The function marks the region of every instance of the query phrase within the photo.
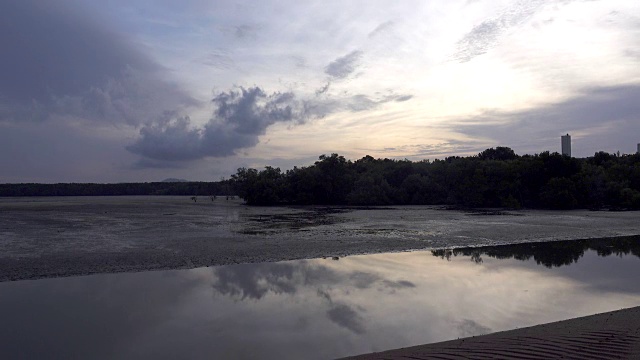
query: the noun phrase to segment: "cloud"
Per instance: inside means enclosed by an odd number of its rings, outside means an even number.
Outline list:
[[[392,21],[387,21],[380,24],[372,31],[368,34],[368,37],[371,38],[375,37],[389,30],[394,26],[394,22]]]
[[[336,96],[328,96],[324,98],[315,98],[304,101],[305,113],[309,118],[321,118],[330,114],[344,111],[355,112],[365,111],[374,109],[386,103],[393,102],[403,102],[412,99],[413,95],[406,94],[400,95],[391,93],[386,95],[376,97],[363,94]],[[322,92],[316,92],[317,96],[328,92],[322,88]]]
[[[376,148],[364,148],[356,149],[369,153],[385,154],[385,156],[413,159],[436,158],[444,158],[456,154],[475,154],[483,150],[492,145],[484,140],[449,140],[431,144],[405,144],[392,147]],[[456,128],[452,125],[454,129]]]
[[[394,289],[409,288],[415,288],[416,286],[415,284],[411,282],[406,280],[394,281],[387,280],[383,280],[383,283],[386,287]]]
[[[487,334],[491,332],[491,328],[482,325],[470,319],[463,319],[457,323],[456,329],[458,333],[458,336],[462,338],[481,335]]]
[[[357,271],[350,274],[349,279],[353,286],[359,289],[363,289],[371,287],[372,284],[381,279],[378,275],[372,273]]]
[[[617,145],[625,149],[632,149],[637,142],[640,131],[640,123],[637,118],[640,113],[640,84],[616,86],[587,88],[575,96],[564,101],[521,111],[487,111],[483,115],[451,122],[448,126],[453,130],[477,138],[489,139],[497,144],[520,144],[526,146],[539,145],[542,140],[556,150],[560,135],[569,132],[580,145],[574,148],[583,156],[588,156],[599,150],[612,151],[617,149],[603,149],[601,144],[608,143],[608,139],[617,139]],[[546,149],[534,149],[537,153]]]
[[[413,97],[413,95],[400,95],[396,97],[393,100],[397,102],[404,102],[412,99]]]
[[[494,18],[486,20],[475,26],[457,42],[455,51],[451,58],[455,61],[462,63],[467,62],[478,56],[484,54],[499,43],[500,39],[505,32],[514,27],[521,25],[531,18],[534,13],[545,3],[539,0],[517,1],[508,9],[501,14]]]
[[[308,67],[307,61],[305,57],[296,55],[291,55],[290,58],[295,66],[296,67],[300,69],[304,69]]]
[[[338,58],[328,64],[325,68],[325,73],[335,79],[343,79],[347,77],[354,72],[357,66],[363,55],[362,51],[357,50]]]
[[[354,51],[336,59],[326,66],[327,82],[315,96],[304,98],[290,91],[268,94],[259,87],[234,89],[218,94],[212,102],[216,109],[209,121],[202,125],[186,115],[191,108],[203,105],[170,79],[171,72],[144,53],[144,47],[110,27],[108,22],[91,14],[91,6],[69,2],[55,3],[27,0],[0,3],[0,49],[6,49],[0,61],[0,126],[30,122],[48,122],[81,128],[86,132],[99,133],[95,125],[119,128],[121,137],[136,129],[140,135],[126,147],[127,152],[143,157],[131,166],[136,169],[182,168],[188,162],[200,159],[233,156],[241,149],[255,146],[268,127],[277,123],[301,124],[308,120],[344,111],[353,112],[366,111],[391,101],[406,101],[411,95],[384,97],[361,94],[330,96],[331,82],[346,78],[355,71],[363,55],[362,51]],[[220,69],[237,69],[232,50],[214,48],[190,60]],[[231,37],[254,38],[260,27],[246,25],[229,26],[223,28]]]
[[[241,299],[260,299],[270,292],[281,294],[293,294],[297,292],[297,288],[304,286],[317,286],[317,295],[333,305],[332,297],[329,291],[338,283],[343,288],[365,289],[372,288],[376,283],[380,285],[380,290],[389,289],[414,288],[414,284],[405,280],[395,281],[383,278],[377,274],[359,271],[349,272],[338,271],[325,266],[316,266],[303,261],[298,264],[288,263],[276,263],[246,264],[238,266],[224,266],[215,269],[216,280],[213,284],[213,288],[222,294]],[[323,290],[322,286],[328,286],[327,290]]]
[[[165,162],[188,161],[210,157],[225,157],[235,155],[239,149],[254,147],[259,141],[259,137],[265,134],[268,127],[277,123],[286,123],[301,124],[310,119],[320,118],[341,111],[359,112],[372,109],[385,103],[393,101],[408,101],[412,95],[399,95],[391,93],[374,98],[362,94],[336,98],[328,97],[324,98],[298,99],[293,92],[277,92],[268,94],[258,87],[248,88],[241,88],[219,93],[211,102],[216,106],[212,118],[202,127],[195,126],[189,117],[179,117],[176,112],[166,112],[157,119],[144,125],[140,130],[140,137],[126,149],[131,152],[156,161],[152,162],[140,162],[136,166],[143,166],[148,164],[152,167],[174,167]],[[328,90],[328,84],[320,91],[324,93]]]
[[[126,67],[121,73],[109,78],[101,86],[93,86],[84,92],[73,95],[53,96],[50,104],[49,113],[78,117],[89,120],[100,120],[115,123],[123,122],[135,126],[146,123],[168,111],[176,111],[184,107],[197,105],[198,102],[186,94],[176,86],[162,80],[154,74],[132,68]]]
[[[347,98],[345,103],[348,109],[354,112],[369,110],[377,106],[378,102],[374,101],[369,97],[360,93],[359,95],[354,95],[349,98]]]
[[[234,35],[238,38],[241,39],[251,38],[255,38],[257,34],[257,28],[253,26],[249,25],[241,25],[235,27]]]
[[[277,294],[294,294],[299,284],[294,278],[296,269],[293,265],[287,264],[274,263],[272,264],[254,264],[234,267],[230,266],[224,266],[216,269],[215,272],[217,279],[212,285],[215,290],[222,294],[243,299],[251,299],[258,300],[264,297],[267,293],[271,292]]]
[[[145,158],[141,158],[132,164],[131,168],[134,169],[186,169],[186,164],[178,162],[172,161],[166,161],[154,160]]]
[[[332,292],[338,287],[343,292],[373,288],[378,285],[377,291],[393,291],[405,288],[414,288],[415,284],[409,281],[403,280],[394,281],[386,279],[376,274],[359,271],[348,272],[340,271],[324,266],[317,266],[305,261],[293,263],[278,263],[246,264],[234,266],[225,266],[214,269],[215,280],[211,286],[219,293],[240,300],[260,300],[270,293],[294,295],[306,287],[316,287],[315,293],[328,308],[326,312],[327,318],[332,322],[357,334],[365,333],[364,319],[360,313],[367,310],[360,307],[334,301]]]
[[[326,84],[317,90],[315,91],[315,95],[318,96],[322,94],[327,93],[330,87],[331,83],[332,82],[327,82]]]
[[[362,334],[366,332],[363,324],[364,320],[360,314],[354,310],[350,306],[343,304],[337,304],[327,311],[327,315],[330,320],[338,325],[347,329],[357,334]]]
[[[229,70],[235,68],[235,63],[229,53],[229,52],[221,49],[217,49],[212,51],[203,57],[198,60],[198,62],[211,67],[223,70]]]
[[[269,126],[278,122],[304,121],[304,113],[292,92],[266,94],[260,87],[242,88],[220,93],[212,100],[216,107],[213,116],[203,128],[193,127],[189,117],[174,117],[174,113],[169,113],[152,123],[143,126],[140,131],[140,138],[133,144],[126,148],[131,152],[154,160],[173,161],[185,161],[211,157],[222,157],[234,155],[238,149],[255,146],[259,140],[259,136],[264,134]]]
[[[164,69],[142,53],[126,38],[103,27],[84,13],[81,7],[63,2],[46,2],[26,0],[0,3],[0,47],[3,51],[0,62],[0,122],[43,121],[58,117],[72,116],[92,121],[122,122],[129,124],[139,124],[167,110],[196,104],[195,100],[175,85],[163,78]]]
[[[623,52],[625,56],[633,58],[636,60],[640,60],[640,49],[627,49],[623,51]]]

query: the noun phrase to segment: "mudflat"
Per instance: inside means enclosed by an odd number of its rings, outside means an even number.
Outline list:
[[[86,197],[0,198],[0,281],[4,281],[113,272],[187,268],[238,263],[251,263],[436,248],[491,245],[514,243],[639,235],[640,231],[640,212],[523,210],[519,211],[459,211],[430,206],[403,206],[360,208],[348,207],[248,207],[237,199],[198,197],[196,203],[188,197],[158,196],[133,196],[129,197]]]

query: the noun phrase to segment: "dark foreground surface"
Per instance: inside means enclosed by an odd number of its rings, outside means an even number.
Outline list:
[[[358,356],[348,358],[353,360],[436,359],[569,359],[640,359],[640,307],[633,308],[600,314],[488,335],[449,341],[445,342]]]
[[[247,207],[238,200],[199,198],[195,203],[187,197],[132,196],[124,197],[4,198],[0,198],[0,281],[131,271],[192,268],[203,266],[242,263],[255,263],[420,249],[489,245],[538,241],[608,237],[640,234],[640,212],[540,211],[453,211],[424,206],[407,206],[387,208],[265,207]]]
[[[450,250],[422,251],[268,263],[245,264],[193,269],[111,274],[6,282],[0,284],[0,359],[178,359],[328,359],[475,336],[637,306],[640,302],[640,283],[636,280],[640,267],[640,243],[636,237],[613,240],[560,241]],[[586,327],[569,322],[555,330],[498,334],[486,341],[479,337],[470,348],[455,342],[439,349],[456,358],[466,351],[475,351],[475,358],[513,357],[530,358],[553,358],[560,351],[575,358],[602,358],[603,348],[613,358],[630,354],[637,349],[637,328],[610,326],[600,321]],[[631,321],[622,325],[637,326],[637,309],[629,317],[614,315]],[[500,339],[498,351],[491,353],[492,339]],[[600,348],[594,343],[605,339]]]

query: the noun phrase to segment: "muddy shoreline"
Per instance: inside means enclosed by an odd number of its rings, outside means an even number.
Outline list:
[[[481,213],[424,206],[402,206],[373,208],[323,207],[276,207],[262,208],[245,206],[238,200],[190,201],[188,197],[140,197],[0,198],[0,281],[8,281],[105,273],[190,268],[241,263],[251,263],[427,249],[506,244],[510,243],[631,236],[640,234],[640,212],[544,211],[530,210]]]

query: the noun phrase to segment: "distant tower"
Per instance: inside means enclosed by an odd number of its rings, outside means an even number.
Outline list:
[[[572,156],[571,155],[571,137],[567,132],[567,135],[561,136],[561,147],[562,155]]]
[[[640,143],[638,143],[637,146],[637,153],[640,154]]]

